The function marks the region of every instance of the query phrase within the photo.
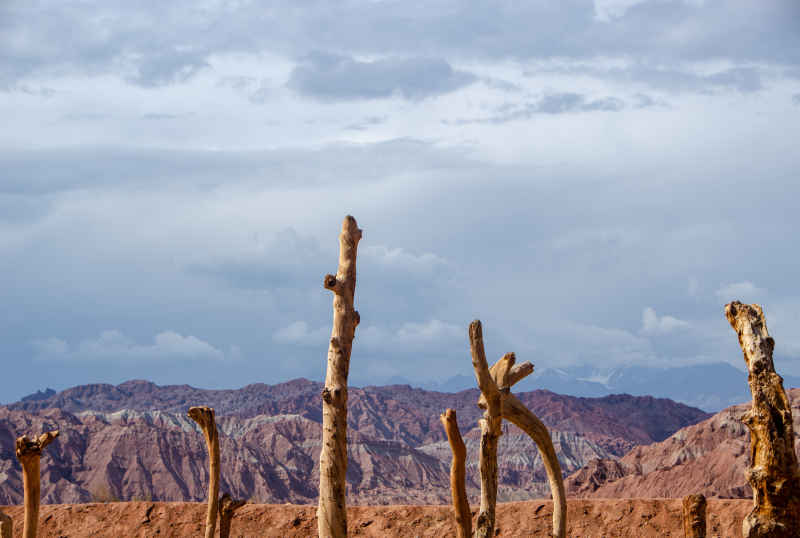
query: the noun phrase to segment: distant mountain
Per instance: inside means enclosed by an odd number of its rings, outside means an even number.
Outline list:
[[[205,390],[187,386],[159,386],[146,381],[130,381],[117,386],[102,384],[84,385],[0,407],[0,504],[21,502],[21,473],[12,448],[15,437],[58,428],[62,433],[43,455],[43,500],[47,503],[121,499],[198,500],[204,499],[207,463],[202,435],[185,413],[191,405],[210,405],[216,409],[221,436],[223,488],[237,497],[277,503],[314,503],[317,491],[321,427],[320,383],[299,379],[276,385],[254,384],[235,390]],[[479,439],[477,389],[448,393],[415,389],[405,385],[349,389],[348,494],[351,504],[448,503],[450,451],[438,415],[448,407],[456,409],[469,452],[467,484],[470,495],[478,495],[477,448]],[[662,440],[680,428],[707,418],[706,412],[664,399],[619,395],[600,398],[577,398],[540,390],[516,394],[549,426],[564,473],[570,473],[594,459],[617,459],[635,446]],[[549,490],[535,444],[511,425],[500,439],[500,499],[509,500],[546,495]]]
[[[745,471],[749,463],[750,445],[749,432],[739,417],[751,407],[751,403],[743,403],[724,410],[697,424],[682,428],[663,441],[635,448],[620,459],[604,458],[590,461],[588,465],[568,477],[566,484],[569,496],[602,498],[619,497],[679,497],[699,492],[708,497],[737,498],[752,498],[752,491],[746,480]],[[800,389],[791,389],[786,392],[791,400],[795,439],[795,450],[800,455]]]
[[[515,389],[521,391],[544,389],[561,394],[586,397],[600,397],[612,394],[649,395],[657,397],[666,398],[711,412],[748,400],[750,396],[746,372],[739,370],[727,363],[714,363],[681,367],[663,368],[635,366],[608,368],[598,368],[590,366],[567,367],[562,369],[542,368],[518,384]],[[438,383],[432,382],[421,384],[422,389],[450,392],[475,387],[475,377],[459,375]],[[800,377],[784,376],[785,388],[800,387]],[[406,380],[401,381],[412,384]]]

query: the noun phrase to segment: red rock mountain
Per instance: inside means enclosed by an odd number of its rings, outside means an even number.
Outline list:
[[[619,460],[609,458],[594,460],[568,478],[566,484],[569,496],[601,498],[624,497],[680,497],[694,493],[701,493],[708,497],[733,498],[752,498],[752,492],[745,478],[745,470],[749,464],[750,433],[739,418],[752,404],[744,403],[726,409],[697,424],[682,428],[663,441],[644,446],[636,447]],[[791,389],[786,392],[791,400],[795,437],[795,449],[800,455],[800,389]]]
[[[276,503],[314,503],[317,493],[321,422],[320,401],[321,384],[301,379],[275,385],[254,384],[237,390],[206,390],[185,386],[160,386],[144,381],[132,381],[118,385],[85,385],[54,394],[46,393],[0,408],[0,505],[22,502],[21,470],[12,450],[15,437],[59,428],[62,435],[46,450],[42,465],[42,495],[45,503],[103,500],[204,500],[208,468],[204,442],[196,424],[185,415],[191,405],[209,405],[216,408],[221,435],[222,489],[240,498]],[[449,501],[449,449],[438,416],[446,407],[456,408],[469,451],[468,487],[472,496],[478,491],[477,469],[478,419],[477,389],[450,394],[398,386],[351,388],[349,400],[349,434],[348,499],[353,504],[441,503]],[[574,398],[542,390],[518,394],[550,429],[565,474],[581,468],[592,459],[615,459],[635,446],[660,441],[678,429],[708,417],[703,411],[664,399],[618,395],[601,398]],[[509,427],[500,442],[500,500],[523,499],[547,494],[548,489],[536,446],[516,428]]]

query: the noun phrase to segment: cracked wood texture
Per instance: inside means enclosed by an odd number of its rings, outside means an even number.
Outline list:
[[[244,506],[246,502],[243,500],[233,499],[228,493],[224,493],[219,499],[220,531],[219,538],[229,538],[232,519],[235,511]]]
[[[13,526],[13,522],[11,518],[4,513],[0,512],[0,538],[12,538]]]
[[[208,504],[205,527],[205,538],[214,538],[218,512],[219,478],[220,461],[219,442],[214,409],[206,406],[196,406],[188,409],[188,416],[198,424],[202,430],[205,438],[209,455],[209,475]]]
[[[706,520],[707,504],[705,496],[701,494],[692,494],[683,498],[682,502],[684,535],[685,538],[706,538]]]
[[[454,509],[458,538],[470,538],[472,533],[471,526],[471,513],[465,486],[465,470],[466,448],[458,426],[456,411],[448,408],[440,417],[446,433],[453,454],[450,473],[451,493]]]
[[[774,341],[769,335],[764,315],[760,306],[756,304],[748,305],[735,301],[725,306],[726,317],[737,334],[749,373],[748,380],[752,397],[752,407],[741,418],[751,432],[750,468],[747,472],[747,479],[753,490],[754,506],[743,522],[742,531],[745,538],[763,537],[784,538],[800,536],[800,478],[794,446],[794,438],[791,408],[782,384],[783,380],[775,371],[773,360]]]
[[[25,435],[16,439],[16,455],[22,466],[23,473],[24,505],[25,517],[24,515],[23,538],[36,538],[38,530],[38,517],[41,493],[40,486],[40,459],[43,450],[59,435],[59,430],[42,433],[38,438],[31,440]]]
[[[510,387],[534,371],[533,364],[527,362],[517,365],[514,353],[507,353],[488,369],[484,348],[481,323],[477,319],[470,324],[469,333],[473,365],[481,394],[478,404],[484,411],[484,417],[481,421],[481,510],[476,526],[476,536],[494,536],[494,519],[497,485],[496,444],[500,434],[500,426],[498,422],[496,437],[486,436],[487,449],[484,454],[484,432],[491,432],[489,418],[493,419],[496,413],[521,429],[533,439],[541,455],[549,482],[554,505],[553,516],[553,537],[566,538],[566,497],[561,470],[549,432],[542,422],[510,392]],[[484,479],[484,459],[493,459],[494,465],[487,461],[486,470],[488,476]],[[490,444],[494,442],[494,454]],[[484,501],[487,507],[484,512]],[[484,492],[484,485],[488,491]]]
[[[344,220],[339,238],[340,248],[338,269],[336,275],[325,275],[324,287],[333,292],[333,323],[327,358],[327,369],[324,389],[322,393],[323,433],[320,461],[320,477],[318,515],[318,530],[320,538],[339,538],[347,536],[346,497],[347,443],[346,439],[347,419],[347,383],[352,344],[356,328],[360,320],[358,312],[354,308],[354,295],[356,283],[356,263],[357,249],[362,233],[353,217],[348,215]]]

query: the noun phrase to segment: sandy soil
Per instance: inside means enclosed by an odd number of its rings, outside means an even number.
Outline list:
[[[77,505],[43,505],[40,514],[40,537],[185,537],[203,536],[205,504],[197,503],[127,502],[123,503],[97,503]],[[568,501],[568,537],[682,537],[680,499],[576,499]],[[437,537],[454,536],[454,524],[449,506],[355,506],[348,508],[349,536],[378,537]],[[315,506],[247,504],[235,513],[231,530],[231,537],[310,537],[316,535]],[[552,503],[548,500],[498,504],[498,536],[548,536],[551,527]],[[708,537],[741,537],[741,521],[752,506],[751,500],[712,500],[708,500]],[[0,508],[14,519],[14,537],[21,537],[23,509],[20,505]]]

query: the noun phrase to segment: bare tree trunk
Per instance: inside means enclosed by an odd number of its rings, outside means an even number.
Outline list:
[[[353,217],[348,215],[344,220],[339,238],[340,250],[337,275],[325,275],[324,287],[333,292],[333,324],[327,359],[327,369],[325,387],[322,393],[323,423],[323,435],[320,459],[320,479],[318,512],[318,530],[320,538],[344,538],[347,534],[346,497],[347,444],[346,438],[347,422],[347,382],[352,344],[356,328],[360,320],[358,312],[354,308],[354,296],[356,281],[356,261],[357,249],[362,233]]]
[[[707,504],[705,496],[701,494],[694,494],[684,497],[682,502],[683,510],[683,516],[684,534],[685,538],[706,538],[706,516]]]
[[[548,478],[554,503],[553,520],[553,537],[566,538],[566,497],[561,470],[548,430],[534,414],[528,410],[510,391],[510,387],[534,371],[533,365],[529,362],[516,365],[514,353],[507,353],[490,368],[487,368],[480,321],[474,320],[470,326],[470,339],[473,364],[481,393],[478,404],[481,408],[486,410],[484,417],[495,413],[498,407],[501,417],[511,422],[527,433],[535,442],[543,460]],[[493,535],[494,519],[494,505],[496,501],[496,447],[495,445],[494,489],[492,498],[487,498],[487,504],[491,502],[491,529],[487,525],[488,535]],[[482,499],[481,510],[483,514],[484,489],[483,464],[481,464],[482,482]],[[476,535],[481,531],[481,518],[478,519]],[[491,488],[491,474],[486,482]],[[482,453],[483,457],[483,434],[482,436]],[[484,433],[483,422],[481,428]]]
[[[747,305],[736,301],[725,306],[726,317],[737,334],[749,372],[748,379],[752,396],[752,408],[740,418],[749,428],[751,436],[750,468],[746,475],[754,493],[754,508],[743,520],[743,536],[747,538],[767,536],[777,538],[800,536],[800,477],[795,450],[791,407],[782,385],[782,378],[775,372],[773,358],[774,341],[769,335],[763,311],[758,304]]]
[[[234,499],[226,492],[219,500],[220,524],[220,538],[229,538],[232,519],[234,512],[244,505],[246,501]]]
[[[13,528],[13,522],[11,517],[1,512],[0,513],[0,538],[12,538]]]
[[[471,538],[472,531],[471,524],[471,512],[467,497],[465,483],[465,470],[466,448],[457,423],[456,410],[448,409],[439,417],[446,432],[453,455],[450,474],[451,492],[457,529],[457,538]]]
[[[218,512],[219,478],[220,457],[218,433],[215,421],[215,413],[213,408],[202,406],[189,408],[188,416],[200,425],[204,434],[209,455],[209,473],[208,504],[205,528],[205,538],[214,538]]]
[[[55,430],[41,434],[37,439],[31,440],[26,436],[19,437],[16,441],[16,455],[21,463],[23,472],[24,502],[24,509],[25,517],[22,538],[36,538],[38,530],[38,517],[41,493],[40,486],[40,460],[42,452],[58,435],[59,431]]]
[[[470,323],[469,332],[472,362],[479,388],[482,394],[479,405],[484,411],[483,417],[479,420],[481,435],[479,463],[481,482],[481,498],[480,509],[476,523],[475,538],[489,538],[494,536],[495,517],[497,488],[497,444],[502,431],[502,402],[500,393],[495,382],[491,376],[485,354],[480,321],[476,320]]]

